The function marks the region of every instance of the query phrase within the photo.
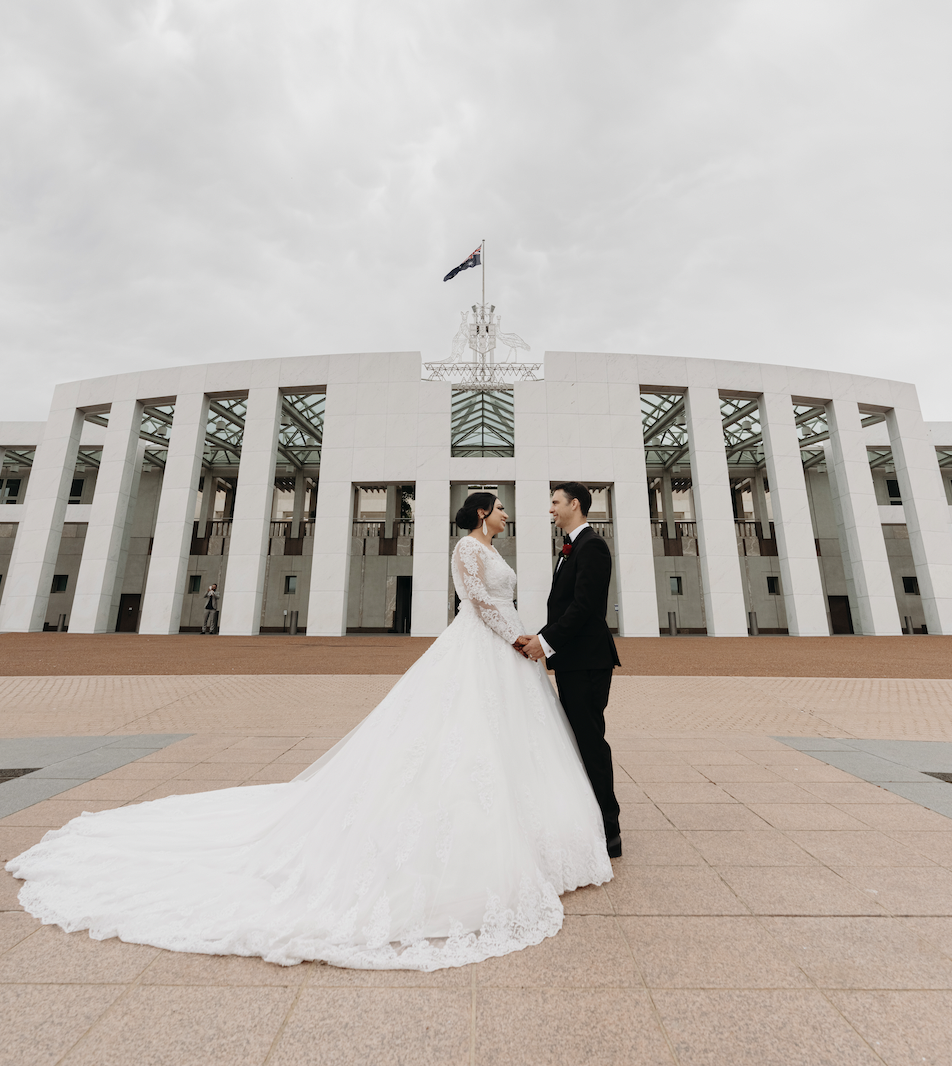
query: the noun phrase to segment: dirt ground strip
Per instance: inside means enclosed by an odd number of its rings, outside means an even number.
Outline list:
[[[341,675],[401,674],[432,644],[432,638],[374,635],[341,637],[273,636],[245,637],[204,636],[197,634],[146,636],[131,634],[6,633],[0,635],[0,676],[85,676],[274,674]],[[753,638],[700,637],[622,638],[617,641],[622,665],[615,676],[684,676],[902,678],[944,679],[952,677],[952,636],[796,638],[774,636]]]

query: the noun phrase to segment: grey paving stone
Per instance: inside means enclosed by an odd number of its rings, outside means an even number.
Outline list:
[[[48,799],[163,748],[192,734],[147,734],[124,736],[15,738],[0,740],[0,767],[13,768],[40,767],[32,773],[0,784],[0,818],[13,814],[43,800]]]
[[[870,782],[877,783],[896,781],[917,781],[921,779],[921,772],[917,769],[896,761],[879,757],[862,752],[825,752],[816,754],[822,761]]]
[[[58,779],[38,779],[33,775],[26,776],[0,785],[0,817],[6,817],[43,800],[51,798],[69,789],[85,783],[90,778]]]
[[[952,819],[952,784],[936,781],[930,783],[895,782],[888,785],[889,791],[901,796],[948,817]]]
[[[814,751],[851,751],[850,741],[833,738],[799,737],[785,737],[780,736],[772,738],[798,750],[807,753]]]

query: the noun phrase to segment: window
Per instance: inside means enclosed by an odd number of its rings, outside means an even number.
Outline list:
[[[767,590],[769,595],[780,595],[780,580],[779,576],[767,576]]]
[[[285,594],[296,594],[296,589],[297,575],[286,575],[285,578],[285,589],[284,587]]]
[[[2,495],[2,503],[13,505],[18,502],[22,479],[7,479],[5,482]]]
[[[80,478],[71,480],[69,499],[69,504],[80,504],[83,491],[84,479]]]
[[[911,595],[920,595],[917,577],[912,576],[902,578],[904,593]]]
[[[189,575],[188,582],[188,592],[192,594],[200,593],[202,590],[202,575],[195,574],[193,575]]]
[[[68,579],[68,575],[54,575],[51,588],[51,593],[59,593],[67,591]]]
[[[679,596],[683,595],[682,576],[669,576],[670,588],[670,594],[673,596]]]
[[[887,490],[890,502],[890,505],[901,506],[902,502],[898,480],[892,479],[886,479]]]

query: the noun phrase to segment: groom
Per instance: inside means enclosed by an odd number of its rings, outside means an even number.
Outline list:
[[[567,536],[555,570],[547,605],[547,624],[537,636],[521,636],[517,642],[526,657],[535,660],[545,657],[547,667],[554,670],[559,696],[578,743],[580,753],[603,816],[609,857],[617,858],[622,854],[618,803],[614,794],[611,750],[605,738],[605,710],[608,700],[613,668],[620,663],[606,619],[612,562],[609,546],[586,521],[592,500],[590,491],[579,482],[565,482],[552,491],[550,515]]]

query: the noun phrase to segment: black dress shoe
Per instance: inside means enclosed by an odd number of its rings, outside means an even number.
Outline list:
[[[620,858],[622,855],[622,844],[620,834],[607,841],[607,847],[609,858]]]

